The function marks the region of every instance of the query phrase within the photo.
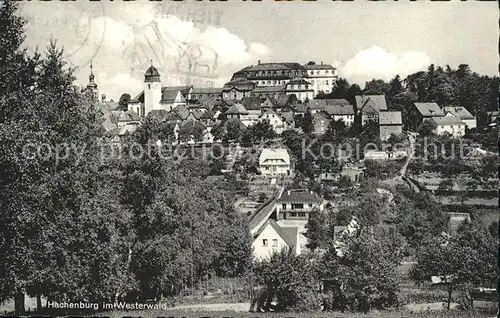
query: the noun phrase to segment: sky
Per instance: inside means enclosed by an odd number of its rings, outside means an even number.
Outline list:
[[[310,61],[327,63],[336,66],[340,76],[363,87],[365,82],[374,78],[388,81],[397,74],[404,76],[425,69],[431,64],[456,67],[460,64],[469,64],[472,70],[483,75],[498,75],[498,8],[496,2],[462,2],[394,1],[376,2],[363,1],[345,2],[320,0],[316,2],[264,0],[260,2],[233,0],[217,2],[186,0],[182,2],[163,1],[155,2],[137,0],[132,2],[116,1],[93,2],[80,0],[72,2],[21,2],[20,14],[28,19],[25,44],[30,51],[44,51],[50,40],[54,38],[63,49],[70,66],[75,68],[76,83],[84,87],[88,82],[91,61],[100,92],[117,101],[122,93],[129,93],[133,97],[142,90],[145,70],[152,64],[160,71],[164,86],[187,84],[219,87],[229,80],[234,72],[259,62],[297,62],[304,64]]]

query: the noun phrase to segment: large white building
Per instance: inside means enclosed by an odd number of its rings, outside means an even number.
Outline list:
[[[321,64],[309,64],[303,65],[307,73],[307,79],[311,84],[314,92],[314,96],[317,96],[320,91],[326,94],[330,93],[338,78],[338,74],[336,69],[332,65],[320,63]]]
[[[258,62],[258,64],[249,66],[233,74],[231,81],[225,84],[222,93],[224,99],[240,99],[246,96],[269,96],[270,93],[278,94],[284,92],[287,94],[295,94],[299,100],[313,99],[319,92],[330,93],[335,85],[338,75],[337,71],[331,64],[317,64],[313,62],[303,65],[294,62],[264,63]]]

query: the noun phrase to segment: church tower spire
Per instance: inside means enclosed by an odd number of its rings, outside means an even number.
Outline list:
[[[95,82],[95,77],[93,73],[93,65],[91,60],[90,62],[90,69],[89,82],[86,87],[87,87],[88,90],[92,92],[95,99],[98,99],[98,87],[96,83]]]

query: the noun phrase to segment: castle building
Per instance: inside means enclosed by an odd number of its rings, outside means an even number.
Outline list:
[[[233,74],[230,82],[226,83],[223,90],[223,98],[237,100],[247,96],[273,97],[283,92],[290,95],[295,94],[298,99],[302,101],[313,98],[321,92],[326,93],[330,93],[338,78],[337,70],[331,65],[322,63],[318,65],[313,62],[303,65],[293,62],[269,63],[263,63],[259,60],[257,65],[249,66]]]

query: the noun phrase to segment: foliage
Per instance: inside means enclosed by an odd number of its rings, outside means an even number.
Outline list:
[[[426,238],[438,235],[447,228],[447,218],[440,203],[439,203],[428,193],[423,192],[415,193],[413,191],[402,186],[397,186],[394,198],[394,204],[393,209],[396,216],[394,222],[400,234],[404,236],[410,247],[415,248],[421,245]]]
[[[306,112],[302,121],[302,129],[305,134],[310,134],[314,132],[314,125],[312,113],[309,107]]]
[[[125,93],[121,95],[118,103],[119,106],[118,107],[119,110],[127,111],[128,109],[128,103],[129,103],[131,99],[131,95],[127,93]]]
[[[327,220],[325,212],[321,210],[317,209],[310,213],[310,217],[305,227],[306,231],[305,235],[308,239],[307,249],[308,248],[314,251],[316,249],[323,246],[327,240],[327,227],[326,220]]]
[[[277,299],[278,304],[277,311],[309,311],[319,309],[320,305],[319,298],[316,294],[315,287],[314,266],[305,255],[296,256],[293,250],[289,249],[284,249],[279,252],[272,254],[270,258],[257,264],[255,269],[260,282],[265,286],[265,290],[268,294],[268,300],[272,299],[274,295]],[[269,302],[264,306],[269,307]]]
[[[397,263],[394,263],[394,257],[390,257],[391,250],[381,238],[371,234],[367,228],[356,235],[344,239],[346,246],[344,255],[339,256],[334,246],[330,246],[322,260],[323,276],[336,279],[336,286],[333,291],[330,310],[351,310],[367,312],[371,309],[383,309],[396,305],[399,279],[396,270]]]
[[[391,90],[391,86],[383,80],[379,79],[377,80],[373,79],[372,81],[366,82],[365,87],[363,90],[363,94],[366,95],[388,95],[388,94]]]
[[[434,135],[434,126],[431,121],[427,120],[425,121],[424,121],[418,129],[418,133],[422,136],[424,137],[428,137]]]
[[[263,120],[258,122],[251,126],[245,131],[245,135],[250,142],[254,143],[252,144],[265,142],[271,140],[277,136],[273,128],[267,120]]]
[[[448,290],[449,302],[453,291],[462,286],[469,284],[490,284],[494,282],[498,279],[498,267],[496,263],[498,258],[498,240],[493,238],[487,230],[475,226],[467,222],[459,228],[457,236],[446,239],[437,237],[433,237],[426,241],[419,250],[417,256],[417,263],[411,270],[410,275],[417,283],[421,284],[430,280],[431,276],[437,276],[448,285]]]

